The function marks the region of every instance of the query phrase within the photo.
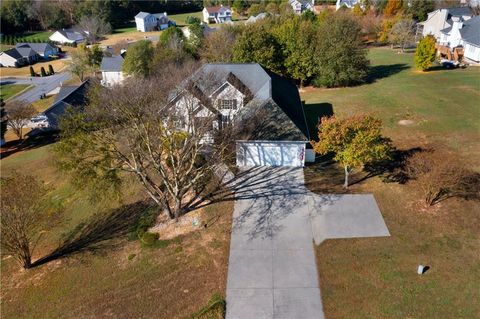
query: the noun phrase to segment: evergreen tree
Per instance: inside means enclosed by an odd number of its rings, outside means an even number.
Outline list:
[[[40,72],[42,77],[45,77],[46,76],[46,72],[44,68],[45,67],[41,67]]]
[[[49,73],[49,74],[53,75],[55,73],[53,68],[51,64],[48,65]]]
[[[36,75],[36,74],[32,66],[30,66],[30,75],[31,77],[35,77]]]

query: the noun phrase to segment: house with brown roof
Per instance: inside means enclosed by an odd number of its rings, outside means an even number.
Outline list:
[[[230,7],[221,5],[219,6],[204,7],[203,12],[203,21],[206,23],[222,23],[231,22],[232,20],[232,11]]]

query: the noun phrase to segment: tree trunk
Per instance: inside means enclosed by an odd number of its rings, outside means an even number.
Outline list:
[[[175,221],[178,222],[179,216],[180,218],[181,204],[181,199],[180,201],[177,197],[177,199],[175,199],[175,203],[174,212]]]
[[[348,166],[344,166],[345,176],[344,184],[344,188],[348,189],[349,183],[349,176],[350,170],[349,172]]]

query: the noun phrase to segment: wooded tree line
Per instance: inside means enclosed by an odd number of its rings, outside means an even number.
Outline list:
[[[75,25],[81,21],[83,17],[97,17],[109,23],[114,27],[119,27],[132,20],[134,16],[140,11],[155,12],[167,12],[171,14],[198,11],[202,9],[203,5],[202,0],[181,1],[165,0],[165,1],[101,0],[7,0],[1,2],[1,10],[2,14],[1,25],[2,33],[6,34],[19,33],[27,31],[65,28]]]
[[[291,14],[268,18],[252,24],[232,26],[224,26],[204,37],[201,25],[190,26],[191,34],[188,40],[179,29],[170,28],[163,33],[155,49],[148,43],[141,41],[129,48],[124,64],[125,73],[146,76],[164,63],[174,61],[178,63],[190,59],[195,59],[207,62],[237,62],[241,63],[256,62],[269,70],[295,80],[299,84],[332,87],[359,84],[367,80],[369,64],[367,53],[361,38],[361,31],[358,22],[348,13],[339,12],[335,13],[326,13],[319,16],[307,15],[298,16]]]

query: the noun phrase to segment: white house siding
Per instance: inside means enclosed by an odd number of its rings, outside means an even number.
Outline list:
[[[228,83],[227,82],[227,86],[216,96],[215,103],[215,107],[219,110],[222,115],[229,116],[233,117],[243,106],[244,95],[234,87]],[[228,109],[219,109],[217,104],[219,100],[235,100],[236,102],[237,109],[236,110]]]
[[[16,67],[16,63],[17,61],[16,59],[12,57],[7,54],[4,54],[3,52],[1,53],[0,54],[0,62],[1,66],[8,67]]]
[[[104,71],[102,73],[102,83],[103,85],[108,87],[110,86],[122,84],[123,81],[125,77],[124,76],[122,72]]]
[[[207,9],[205,7],[202,11],[203,15],[203,20],[205,23],[209,23],[210,22],[209,17],[210,19],[210,15]],[[211,17],[213,20],[214,16],[213,13]]]
[[[238,166],[280,166],[303,167],[305,162],[305,155],[306,147],[305,142],[301,141],[237,141],[236,145],[237,151],[236,161]]]
[[[477,63],[480,63],[480,47],[473,45],[469,43],[465,43],[464,53],[464,57]]]
[[[54,42],[63,43],[72,43],[76,42],[67,38],[57,31],[49,37],[50,40]]]
[[[143,32],[149,32],[154,30],[157,25],[156,17],[152,15],[149,15],[144,18],[135,18],[136,26],[137,26],[137,30]]]

